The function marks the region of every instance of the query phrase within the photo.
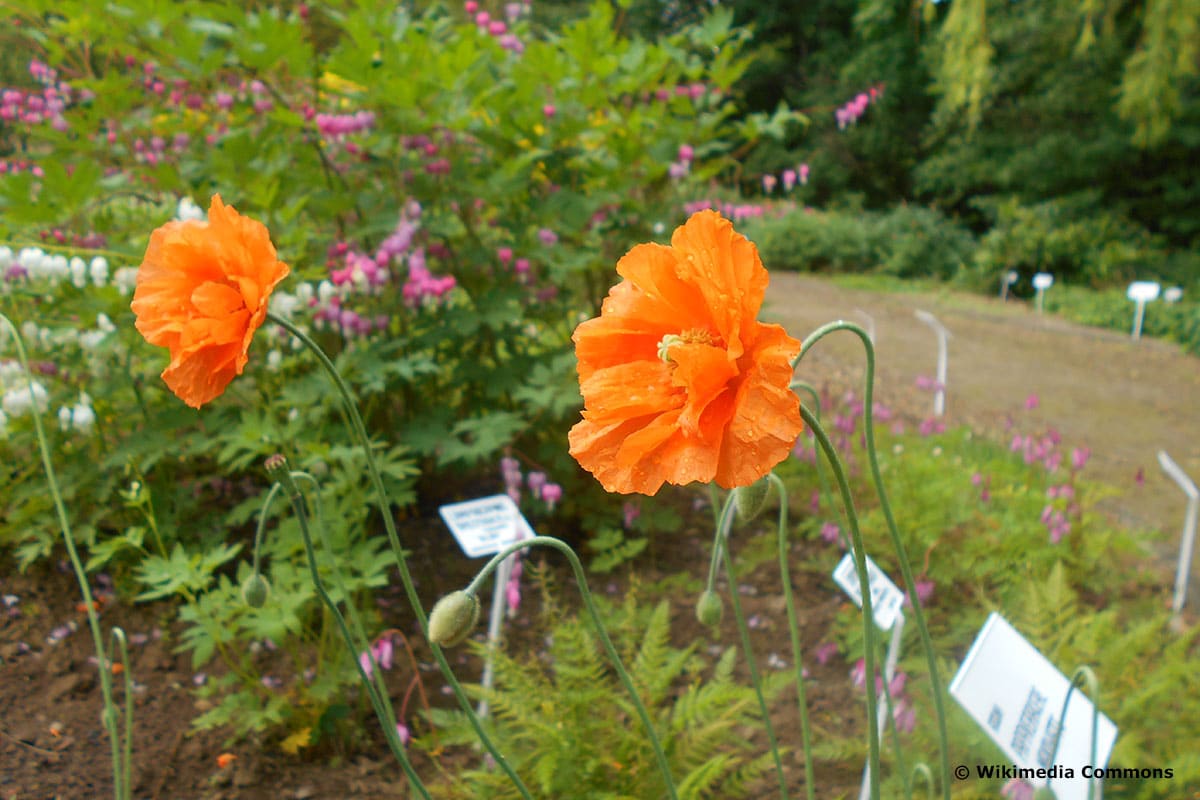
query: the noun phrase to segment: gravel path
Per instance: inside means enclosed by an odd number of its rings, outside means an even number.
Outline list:
[[[1167,532],[1171,550],[1177,547],[1187,499],[1160,468],[1156,454],[1162,449],[1200,483],[1200,359],[1184,354],[1176,345],[1154,340],[1131,341],[1128,335],[1076,325],[1051,316],[1038,315],[1029,305],[949,292],[883,293],[843,287],[808,275],[778,272],[772,274],[763,317],[783,324],[798,339],[822,324],[840,318],[867,326],[863,312],[873,317],[878,357],[877,397],[903,407],[924,402],[932,414],[932,395],[913,389],[917,375],[935,376],[937,348],[934,332],[915,317],[917,308],[932,312],[950,332],[946,409],[947,425],[966,424],[980,432],[1002,440],[1007,417],[1019,419],[1022,432],[1034,433],[1056,427],[1067,446],[1088,446],[1093,451],[1085,475],[1111,485],[1117,492],[1100,506],[1123,523]],[[800,375],[819,387],[826,371],[847,372],[861,381],[862,347],[851,334],[836,334],[820,342],[802,364]],[[1026,412],[1025,400],[1036,393],[1039,407]],[[1191,590],[1200,592],[1194,578]]]

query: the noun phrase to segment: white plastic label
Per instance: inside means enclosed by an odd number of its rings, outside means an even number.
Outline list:
[[[1129,300],[1136,302],[1147,302],[1152,301],[1158,298],[1161,286],[1158,283],[1145,281],[1138,281],[1130,284],[1127,290],[1127,296]]]
[[[1059,800],[1088,800],[1088,775],[1106,765],[1117,735],[1117,728],[1107,716],[1098,714],[1094,761],[1092,757],[1093,703],[1078,688],[1072,693],[1056,754],[1051,752],[1070,681],[999,614],[991,613],[949,687],[950,694],[1001,748],[1011,763],[998,765],[976,764],[970,777],[986,777],[982,770],[1004,766],[1036,771],[1026,780],[1035,787],[1048,784]]]
[[[506,493],[442,506],[438,511],[465,554],[471,559],[496,554],[510,543],[536,535],[511,498]]]
[[[1053,275],[1046,273],[1038,273],[1033,276],[1032,283],[1035,289],[1040,290],[1044,290],[1050,288],[1054,281]]]
[[[871,594],[872,610],[876,625],[883,630],[890,630],[900,614],[905,596],[887,576],[868,556],[866,562],[868,581]],[[862,603],[860,585],[852,554],[846,553],[833,572],[833,579],[861,609]]]

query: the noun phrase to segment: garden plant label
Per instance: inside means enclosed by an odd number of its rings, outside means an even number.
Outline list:
[[[516,505],[507,494],[490,496],[441,506],[438,511],[465,554],[471,559],[495,554],[514,541],[534,537],[535,533]]]
[[[885,573],[877,567],[870,557],[865,557],[874,618],[877,626],[884,631],[892,629],[901,611],[904,599],[904,595]],[[853,557],[850,553],[846,553],[833,572],[833,579],[854,601],[857,606],[862,607],[862,596]]]
[[[1094,756],[1092,738],[1094,704],[1078,688],[1072,694],[1056,753],[1055,739],[1070,680],[997,613],[991,613],[950,686],[951,695],[982,726],[1010,760],[1009,764],[979,764],[968,766],[971,778],[1022,778],[1035,787],[1048,784],[1059,800],[1088,800],[1089,776],[1102,775],[1116,739],[1117,727],[1103,713],[1098,715]]]

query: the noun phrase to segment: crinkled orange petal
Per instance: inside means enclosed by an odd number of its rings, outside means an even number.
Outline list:
[[[678,408],[683,404],[684,395],[671,384],[667,365],[658,360],[629,362],[595,371],[580,387],[586,404],[585,418],[603,425],[615,420],[661,413]]]
[[[684,434],[688,436],[703,436],[711,441],[717,437],[718,432],[710,430],[705,437],[700,426],[702,414],[721,393],[732,390],[730,384],[738,374],[737,363],[731,360],[724,349],[709,345],[696,343],[679,345],[671,349],[670,356],[675,365],[672,375],[674,385],[683,387],[686,392],[686,400],[679,422]],[[729,420],[719,420],[721,425]]]
[[[769,279],[754,245],[734,230],[732,224],[715,211],[705,210],[692,215],[684,226],[677,228],[672,237],[672,248],[680,253],[680,279],[698,286],[713,320],[733,358],[740,358],[744,345],[742,340],[750,331],[760,308]]]
[[[131,307],[136,316],[136,327],[151,344],[168,348],[172,359],[162,375],[169,388],[187,404],[197,408],[221,394],[231,380],[244,370],[252,337],[264,320],[271,291],[290,272],[287,265],[279,261],[265,225],[239,214],[216,195],[212,200],[207,221],[170,222],[153,231],[139,273]]]
[[[768,278],[755,247],[714,211],[697,213],[674,233],[671,246],[638,245],[617,263],[623,281],[611,290],[597,318],[579,324],[573,336],[584,403],[583,419],[569,431],[570,453],[611,492],[655,494],[664,483],[716,482],[727,488],[751,484],[786,457],[802,429],[798,397],[790,390],[791,364],[801,345],[777,326],[757,322]]]
[[[753,360],[737,392],[734,414],[728,425],[715,480],[724,488],[743,486],[754,482],[787,457],[803,428],[799,413],[799,399],[789,386],[793,371],[791,361],[800,352],[800,343],[788,335],[780,326],[759,323],[754,348],[749,355]]]

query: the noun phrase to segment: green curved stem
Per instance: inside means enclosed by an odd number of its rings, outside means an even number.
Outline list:
[[[336,559],[332,557],[334,550],[324,523],[319,483],[313,475],[300,471],[289,472],[293,479],[306,481],[312,488],[312,503],[316,517],[316,527],[322,546],[330,556],[330,565],[336,586],[346,607],[352,632],[357,639],[353,642],[346,642],[351,649],[351,656],[355,653],[366,653],[372,666],[371,677],[374,681],[386,718],[381,720],[389,730],[395,730],[397,720],[389,698],[386,683],[370,643],[370,639],[356,607],[350,600],[343,573]]]
[[[105,666],[108,662],[103,637],[88,580],[75,543],[57,479],[34,391],[34,381],[20,332],[7,316],[0,312],[0,318],[12,332],[19,361],[25,373],[32,404],[31,413],[48,486],[63,535],[65,546],[84,601],[88,623],[99,665],[100,684],[104,706],[104,724],[110,736],[114,786],[114,795],[120,800],[124,800],[125,792],[120,759],[121,755],[110,672]]]
[[[891,735],[894,756],[897,767],[904,785],[905,797],[911,800],[912,788],[909,777],[905,770],[905,760],[899,733],[896,722],[894,700],[891,694],[889,677],[886,672],[882,671],[882,685],[884,700],[884,710],[887,729]],[[881,641],[879,647],[881,654],[886,648]],[[886,671],[886,655],[885,657],[885,669]]]
[[[788,387],[794,391],[800,390],[809,394],[813,401],[814,416],[820,420],[822,416],[820,397],[818,391],[808,382],[798,379],[793,379]],[[814,441],[814,466],[822,499],[826,505],[832,507],[828,482],[820,462],[818,447]]]
[[[943,685],[933,645],[918,597],[910,561],[899,533],[883,482],[876,451],[873,416],[873,391],[875,368],[875,348],[868,335],[859,325],[839,320],[820,327],[804,340],[800,355],[793,360],[793,369],[813,344],[825,336],[839,330],[846,330],[858,336],[864,347],[866,355],[864,398],[864,415],[866,446],[872,477],[893,546],[896,552],[906,591],[910,600],[912,616],[919,632],[929,671],[930,687],[938,723],[942,793],[944,800],[950,800],[951,778]]]
[[[927,800],[932,800],[936,795],[936,791],[932,773],[928,766],[925,763],[921,762],[915,765],[911,775],[910,786],[915,789],[916,781],[918,774],[924,782],[926,789],[925,796]]]
[[[328,594],[320,574],[310,532],[304,497],[285,467],[271,476],[278,478],[291,504],[299,526],[304,544],[312,581],[319,597],[332,614],[358,671],[379,720],[389,747],[408,778],[410,785],[426,800],[432,800],[411,764],[399,738],[386,694],[381,694],[354,654],[356,650],[355,642],[337,605]]]
[[[749,675],[761,712],[770,750],[774,761],[779,783],[781,800],[787,800],[788,795],[785,776],[777,740],[767,704],[761,688],[761,682],[752,648],[748,627],[741,605],[737,589],[737,581],[728,543],[728,538],[734,517],[735,503],[733,492],[726,500],[718,525],[718,542],[729,585],[729,592],[737,628],[746,659]]]
[[[870,798],[878,800],[880,772],[877,706],[874,689],[876,636],[865,556],[865,551],[857,514],[844,467],[823,427],[808,409],[801,406],[801,414],[804,421],[812,430],[831,467],[840,490],[852,543],[852,551],[860,589],[864,630],[864,663],[866,679],[866,697],[868,732],[868,763],[870,770]]]
[[[428,618],[415,587],[392,515],[389,500],[378,469],[368,435],[352,392],[329,357],[312,338],[290,321],[272,312],[268,312],[266,318],[295,336],[319,361],[339,394],[348,426],[362,448],[369,477],[375,493],[376,503],[384,524],[389,545],[396,563],[406,595],[423,636],[428,640]],[[533,800],[527,788],[486,733],[479,718],[439,646],[430,642],[431,651],[441,672],[481,743],[525,800]]]
[[[1079,666],[1072,675],[1059,718],[1054,740],[1050,755],[1049,764],[1053,765],[1056,759],[1062,731],[1065,726],[1065,721],[1072,696],[1078,686],[1082,685],[1086,686],[1091,697],[1093,709],[1090,750],[1090,764],[1096,764],[1099,713],[1097,704],[1098,696],[1098,682],[1093,671],[1088,666]],[[1095,796],[1095,777],[1089,777],[1088,790],[1089,798]]]
[[[254,575],[260,575],[260,555],[261,545],[264,538],[268,511],[274,499],[282,487],[279,483],[273,483],[269,490],[261,508],[255,534],[252,566]]]
[[[123,667],[125,699],[124,724],[124,741],[122,749],[122,768],[124,793],[123,800],[129,800],[132,795],[132,754],[134,703],[134,689],[126,635],[121,627],[113,627],[110,631],[110,636],[116,643],[121,655],[121,662]]]
[[[798,620],[790,578],[788,544],[788,497],[783,481],[772,472],[767,475],[778,492],[780,505],[778,528],[778,556],[794,664],[804,757],[806,794],[807,800],[814,800],[815,782],[812,761],[811,734],[807,703]]]
[[[504,559],[518,551],[544,545],[565,554],[571,566],[583,601],[604,648],[623,686],[631,698],[649,739],[671,800],[678,800],[677,792],[667,759],[652,721],[605,628],[593,600],[581,562],[572,548],[564,542],[553,537],[537,536],[510,544],[492,557],[465,589],[467,593],[477,595],[480,586],[497,568]]]

